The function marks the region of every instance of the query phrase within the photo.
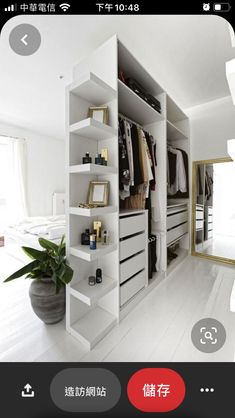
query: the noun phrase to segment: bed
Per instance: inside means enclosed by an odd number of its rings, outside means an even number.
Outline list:
[[[24,262],[28,260],[21,248],[23,246],[28,246],[37,249],[42,249],[38,241],[39,237],[42,237],[58,244],[65,233],[66,227],[64,214],[57,214],[64,211],[62,199],[64,200],[64,194],[61,193],[57,194],[53,193],[53,216],[28,217],[23,219],[16,224],[11,225],[6,228],[4,232],[5,242],[5,247],[8,254]]]

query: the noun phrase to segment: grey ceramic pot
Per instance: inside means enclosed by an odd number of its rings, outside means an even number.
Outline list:
[[[58,294],[55,293],[55,285],[51,279],[47,278],[39,280],[33,280],[30,286],[29,293],[32,307],[35,313],[44,323],[49,324],[54,324],[60,322],[63,318],[65,314],[65,287],[63,286]]]

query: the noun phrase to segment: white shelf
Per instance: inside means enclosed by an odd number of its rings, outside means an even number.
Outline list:
[[[69,167],[69,172],[72,174],[76,174],[76,173],[80,174],[84,174],[93,175],[91,174],[97,175],[116,174],[117,172],[117,168],[115,167],[102,165],[92,164],[82,164],[78,165],[73,165]]]
[[[113,213],[117,212],[117,207],[115,206],[104,206],[106,207],[101,207],[89,209],[77,207],[70,207],[69,209],[69,213],[72,215],[84,216],[91,217],[101,216],[105,214]]]
[[[72,335],[73,335],[78,339],[85,345],[90,349],[92,349],[113,327],[116,323],[116,318],[108,312],[103,309],[99,307],[96,307],[78,321],[71,325],[70,330]]]
[[[96,250],[92,250],[88,247],[90,246],[83,245],[79,245],[70,247],[70,254],[74,256],[82,259],[88,261],[92,261],[97,259],[103,256],[116,250],[117,249],[117,245],[116,244],[112,244],[106,245],[98,244]]]
[[[70,126],[69,131],[82,137],[99,141],[100,140],[109,139],[113,137],[117,136],[118,131],[110,126],[106,124],[104,124],[92,118],[87,118],[71,125]]]
[[[106,103],[116,98],[117,94],[115,90],[97,76],[91,72],[84,75],[83,77],[71,84],[69,88],[70,92],[92,103],[93,105],[98,106]]]
[[[167,121],[167,140],[173,141],[178,140],[187,140],[188,138],[183,132],[172,123],[169,121]]]
[[[85,279],[80,281],[80,282],[70,286],[70,293],[75,297],[90,306],[94,306],[98,301],[99,299],[108,293],[112,290],[117,286],[117,282],[113,279],[110,278],[106,276],[103,276],[102,281],[103,282],[93,285],[95,286],[90,286],[88,283],[88,278]]]
[[[146,125],[152,123],[163,120],[165,118],[161,114],[154,109],[146,102],[142,99],[134,92],[120,80],[118,80],[118,95],[119,111],[123,114],[137,122],[142,125]]]

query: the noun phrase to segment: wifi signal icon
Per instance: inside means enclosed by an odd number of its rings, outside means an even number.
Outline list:
[[[64,3],[63,3],[58,6],[65,12],[70,8],[70,4]]]

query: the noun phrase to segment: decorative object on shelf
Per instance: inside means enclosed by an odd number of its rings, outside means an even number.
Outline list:
[[[101,221],[94,221],[93,224],[93,228],[96,234],[96,240],[97,242],[101,242],[101,229],[102,225]]]
[[[96,234],[91,234],[90,237],[90,249],[92,250],[96,250]]]
[[[96,277],[94,276],[89,276],[88,278],[88,282],[89,286],[94,286],[96,283]]]
[[[86,151],[85,155],[86,156],[82,158],[82,163],[85,164],[92,163],[92,159],[88,151],[87,153]]]
[[[34,248],[26,247],[22,247],[23,251],[31,258],[31,262],[7,278],[4,282],[8,282],[20,277],[27,275],[25,278],[34,279],[30,286],[29,293],[32,307],[36,315],[46,324],[55,324],[63,319],[65,312],[65,285],[71,282],[73,275],[73,271],[66,261],[64,235],[58,245],[43,238],[38,239],[40,246],[44,249],[40,251]]]
[[[126,83],[124,71],[121,69],[119,69],[118,72],[118,76],[119,80],[120,80],[125,84]]]
[[[89,185],[88,196],[88,205],[106,206],[108,205],[109,191],[109,181],[91,181]]]
[[[79,202],[78,207],[86,209],[90,209],[97,208],[99,205],[84,203],[80,203]]]
[[[107,166],[108,164],[108,149],[106,148],[102,148],[101,151],[101,156],[102,156],[104,161],[103,165]]]
[[[107,230],[102,230],[101,235],[101,241],[103,245],[108,245],[109,243],[109,231]]]
[[[93,107],[89,107],[88,113],[88,117],[92,118],[98,121],[99,122],[106,124],[108,124],[108,107],[106,106],[101,106],[97,107],[91,106]]]
[[[89,229],[85,229],[85,233],[84,231],[81,235],[81,244],[84,245],[90,245],[90,231]]]
[[[99,153],[97,154],[96,155],[95,160],[95,164],[100,165],[105,165],[104,163],[104,159],[100,153]]]
[[[96,271],[96,283],[98,284],[102,283],[102,270],[99,268],[97,268]]]

